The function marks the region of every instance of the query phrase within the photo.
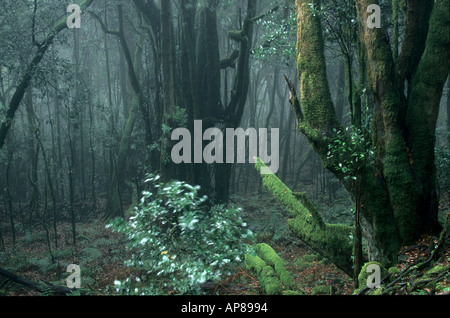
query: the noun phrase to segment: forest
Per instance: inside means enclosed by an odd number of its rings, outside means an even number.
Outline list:
[[[211,295],[228,296],[261,295],[309,296],[316,295],[450,295],[450,0],[107,0],[0,0],[0,296],[132,296]],[[254,304],[245,311],[268,310]]]

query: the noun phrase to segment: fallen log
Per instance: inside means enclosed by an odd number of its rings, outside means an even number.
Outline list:
[[[52,294],[60,296],[66,296],[79,290],[81,295],[86,294],[84,291],[61,286],[56,286],[48,282],[42,281],[41,283],[35,282],[19,276],[4,269],[0,268],[0,275],[5,277],[16,283],[24,286],[30,289],[37,291],[41,293],[50,291]]]

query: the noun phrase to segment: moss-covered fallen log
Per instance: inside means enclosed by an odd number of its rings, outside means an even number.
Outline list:
[[[254,273],[258,279],[262,292],[267,295],[277,295],[281,294],[282,290],[282,286],[280,281],[276,275],[275,272],[271,266],[267,265],[267,263],[258,256],[254,255],[246,254],[245,259],[246,268]]]
[[[256,246],[258,253],[263,260],[269,265],[273,267],[285,289],[289,289],[293,288],[294,284],[293,279],[291,275],[287,270],[284,264],[284,260],[266,243],[261,243]]]
[[[292,276],[286,269],[284,260],[266,243],[261,243],[256,245],[255,250],[257,255],[253,255],[249,254],[245,255],[245,260],[246,268],[254,273],[258,279],[262,292],[267,295],[277,295],[286,293],[290,295],[304,294],[302,291],[293,291],[294,283]]]
[[[312,207],[307,208],[302,202],[308,202],[301,196],[297,196],[274,174],[261,175],[264,187],[272,193],[287,209],[291,213],[292,218],[288,220],[288,226],[295,235],[313,250],[325,257],[351,277],[353,276],[352,261],[352,251],[353,247],[352,238],[354,234],[353,228],[349,226],[340,224],[328,224],[324,222],[318,212]],[[258,171],[266,165],[257,157],[255,166]]]

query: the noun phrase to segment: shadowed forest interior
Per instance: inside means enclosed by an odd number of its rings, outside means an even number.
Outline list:
[[[450,294],[450,261],[449,232],[450,204],[450,1],[370,0],[84,0],[72,8],[57,0],[1,0],[0,13],[0,295],[344,295],[367,294],[409,295]],[[81,271],[74,277],[68,267],[75,263]],[[376,265],[375,287],[368,265]]]

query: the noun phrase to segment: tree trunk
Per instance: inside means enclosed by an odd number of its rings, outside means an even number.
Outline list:
[[[419,178],[419,194],[418,201],[415,211],[419,219],[418,229],[420,233],[431,233],[438,235],[442,228],[438,221],[438,196],[435,160],[436,126],[444,84],[448,76],[450,67],[450,36],[449,32],[450,24],[450,6],[448,1],[436,1],[430,19],[428,35],[425,44],[425,48],[411,82],[410,93],[407,98],[408,105],[405,124],[405,139],[410,152],[411,161],[414,177]]]
[[[396,65],[386,32],[382,29],[369,29],[366,23],[368,18],[367,7],[372,1],[358,1],[357,6],[361,51],[365,55],[368,87],[373,96],[375,113],[373,118],[372,139],[374,154],[357,172],[358,181],[352,182],[338,166],[350,154],[344,154],[339,157],[328,155],[336,131],[343,131],[335,113],[328,86],[320,17],[312,13],[313,8],[319,9],[318,1],[297,0],[298,26],[297,63],[301,94],[301,104],[297,99],[295,89],[290,82],[291,103],[299,123],[298,128],[307,137],[313,148],[319,155],[325,167],[340,180],[358,206],[361,229],[368,246],[369,259],[381,261],[386,267],[395,264],[400,247],[417,239],[420,234],[438,230],[437,216],[436,175],[434,161],[435,127],[443,86],[449,71],[449,1],[437,0],[429,19],[429,31],[421,38],[426,39],[426,43],[417,43],[417,38],[411,37],[404,44]],[[312,240],[321,231],[318,225],[310,232],[307,224],[298,222],[290,228],[304,240]],[[417,57],[410,49],[411,41],[415,42],[418,48],[423,47],[423,53]],[[401,82],[406,79],[411,83],[406,97]],[[416,21],[423,21],[428,14],[426,10],[416,17]],[[266,181],[266,185],[280,198],[280,192]],[[408,34],[417,26],[411,22],[404,34]],[[292,209],[292,202],[283,198],[283,203]],[[349,142],[350,135],[344,135],[344,141]],[[338,245],[332,248],[339,250],[346,247]],[[324,248],[319,244],[315,247],[319,250]],[[412,63],[408,55],[418,62]]]
[[[67,17],[60,19],[57,23],[51,30],[47,37],[38,45],[38,49],[29,65],[28,66],[15,91],[8,106],[5,118],[2,122],[0,128],[0,150],[3,146],[5,141],[6,135],[11,127],[13,118],[34,75],[36,69],[50,45],[51,45],[55,36],[67,27],[67,22],[66,24]],[[82,11],[89,7],[94,0],[86,0],[81,6]]]
[[[39,199],[38,174],[38,167],[39,149],[36,145],[34,137],[34,133],[37,128],[36,124],[35,115],[33,107],[33,99],[32,90],[33,89],[29,88],[26,93],[26,109],[27,113],[28,135],[29,148],[28,150],[29,156],[31,160],[28,172],[31,188],[31,195],[29,207],[30,212],[29,216],[30,220],[30,227],[31,225],[32,218],[35,211],[38,215],[39,209]]]
[[[114,168],[112,172],[109,186],[108,205],[108,217],[123,217],[123,206],[122,195],[123,187],[125,183],[124,176],[126,165],[126,159],[131,142],[131,138],[139,111],[143,112],[145,118],[143,94],[140,82],[140,70],[142,67],[142,58],[143,50],[140,43],[136,43],[134,58],[132,58],[127,39],[125,33],[123,15],[123,9],[121,5],[117,6],[119,25],[119,31],[110,31],[107,27],[97,15],[92,13],[99,23],[106,34],[111,34],[117,36],[122,49],[122,53],[125,59],[127,67],[129,81],[133,90],[133,97],[130,109],[128,113],[127,120],[119,145],[119,151],[117,155],[117,159],[113,158]]]
[[[447,79],[447,101],[446,105],[447,113],[447,134],[448,132],[447,141],[450,146],[450,75]]]
[[[231,94],[230,102],[226,107],[224,113],[224,117],[226,124],[226,128],[237,128],[241,121],[248,94],[250,73],[249,61],[250,57],[253,39],[253,27],[256,8],[256,4],[255,0],[248,0],[246,17],[243,24],[242,30],[238,31],[229,31],[229,37],[241,44],[240,45],[236,76],[234,80],[234,88]],[[216,165],[215,186],[216,197],[218,202],[223,203],[228,201],[231,172],[231,164],[224,163]],[[225,134],[224,139],[224,145],[227,143]]]
[[[174,63],[172,51],[173,49],[173,38],[172,10],[171,1],[161,1],[161,56],[162,78],[163,102],[163,125],[174,129],[172,117],[175,107],[175,94]],[[160,174],[162,183],[170,180],[173,176],[173,166],[170,157],[171,142],[169,133],[163,134],[161,144]]]

